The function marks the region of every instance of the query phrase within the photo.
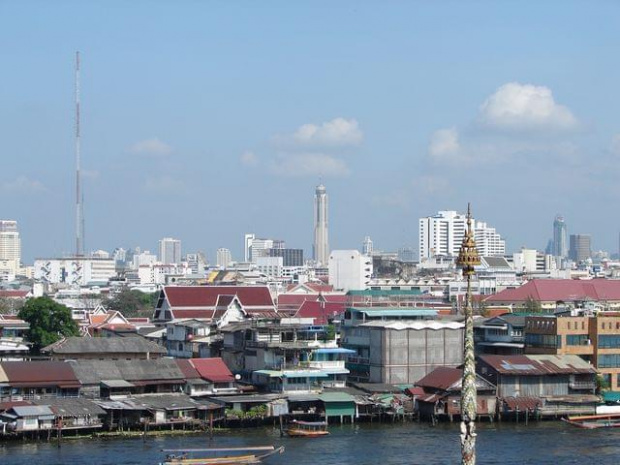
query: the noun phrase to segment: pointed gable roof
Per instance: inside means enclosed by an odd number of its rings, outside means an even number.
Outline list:
[[[222,359],[218,357],[219,358],[197,358],[189,359],[192,365],[203,379],[209,380],[214,383],[223,383],[234,382],[235,379],[232,373]]]
[[[485,300],[490,303],[499,302],[524,302],[530,299],[542,302],[556,302],[560,301],[565,302],[591,300],[599,301],[620,300],[620,280],[595,279],[591,280],[549,279],[536,279],[530,281],[515,289],[507,289],[489,297]]]
[[[345,312],[345,303],[338,303],[328,302],[322,303],[318,301],[305,301],[295,314],[295,318],[314,318],[314,324],[321,325],[327,324],[329,319],[332,319],[341,315]]]
[[[165,286],[164,291],[169,303],[172,308],[178,307],[189,308],[193,307],[197,308],[212,307],[216,306],[220,295],[236,295],[241,303],[245,307],[270,307],[274,308],[274,303],[267,286]]]

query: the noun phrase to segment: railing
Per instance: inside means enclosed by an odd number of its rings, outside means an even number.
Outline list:
[[[576,390],[595,389],[596,387],[596,383],[591,381],[574,381],[576,382],[571,382],[569,383],[569,387]]]
[[[339,368],[345,368],[345,360],[339,360],[335,361],[311,361],[306,364],[310,368],[322,369]]]
[[[354,357],[350,356],[352,357],[348,357],[347,362],[350,363],[364,364],[368,364],[370,363],[369,358],[359,357]]]

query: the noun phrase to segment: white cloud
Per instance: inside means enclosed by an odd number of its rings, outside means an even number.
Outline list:
[[[159,139],[155,137],[150,139],[143,140],[135,143],[128,148],[128,152],[138,155],[160,157],[170,155],[173,151],[172,147]]]
[[[29,194],[43,192],[48,190],[40,181],[30,179],[25,176],[18,176],[15,180],[3,183],[2,187],[4,191],[17,193],[24,194]]]
[[[241,163],[246,166],[251,167],[256,166],[259,164],[259,160],[257,156],[254,152],[250,151],[246,151],[241,155],[240,159]]]
[[[568,108],[555,102],[552,92],[548,87],[511,82],[503,85],[480,106],[479,121],[482,125],[493,128],[524,131],[533,130],[567,130],[577,127],[578,121]]]
[[[329,121],[325,122],[319,125],[311,123],[305,124],[301,126],[290,136],[276,136],[275,139],[278,143],[290,144],[302,146],[327,147],[342,146],[355,146],[360,144],[363,140],[363,133],[360,128],[357,120],[339,117]]]
[[[300,176],[325,176],[334,177],[345,176],[349,174],[349,170],[346,164],[341,160],[326,154],[318,153],[304,153],[302,154],[296,154],[280,155],[272,162],[271,171],[276,175],[293,177]]]
[[[160,176],[153,176],[146,179],[143,188],[148,191],[156,193],[175,194],[182,194],[187,192],[187,188],[184,182],[169,175],[164,175]]]
[[[453,159],[459,157],[461,150],[458,133],[455,128],[448,128],[446,129],[439,129],[432,134],[428,149],[429,154],[436,159]]]
[[[610,146],[610,150],[614,155],[619,156],[620,156],[620,134],[617,134],[613,136],[612,141]]]

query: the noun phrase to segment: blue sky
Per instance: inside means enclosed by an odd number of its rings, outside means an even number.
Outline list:
[[[365,235],[371,235],[378,250],[417,244],[417,219],[443,209],[464,210],[470,200],[476,217],[497,228],[513,251],[523,246],[543,248],[551,234],[554,215],[564,214],[570,233],[592,233],[594,248],[617,251],[620,219],[617,215],[620,138],[619,92],[620,4],[616,2],[238,2],[212,1],[56,2],[0,1],[0,40],[3,64],[0,91],[1,162],[0,179],[0,217],[20,221],[24,259],[72,252],[74,241],[73,67],[75,50],[82,53],[82,147],[85,191],[86,249],[142,246],[153,251],[162,236],[182,238],[184,253],[203,249],[213,261],[216,247],[229,247],[239,259],[245,231],[283,240],[311,252],[313,191],[321,179],[330,197],[330,241],[332,248],[359,248]]]

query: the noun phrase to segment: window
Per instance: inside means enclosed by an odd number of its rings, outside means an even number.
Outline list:
[[[598,356],[598,364],[597,368],[620,368],[620,354],[605,354]]]
[[[598,344],[599,348],[620,348],[620,335],[600,335],[598,339]]]
[[[554,348],[561,347],[561,337],[555,335],[533,334],[526,334],[526,345],[532,347],[537,347]]]
[[[576,346],[587,345],[589,340],[588,335],[586,334],[580,334],[576,335],[567,335],[566,338],[566,344],[569,346]]]

